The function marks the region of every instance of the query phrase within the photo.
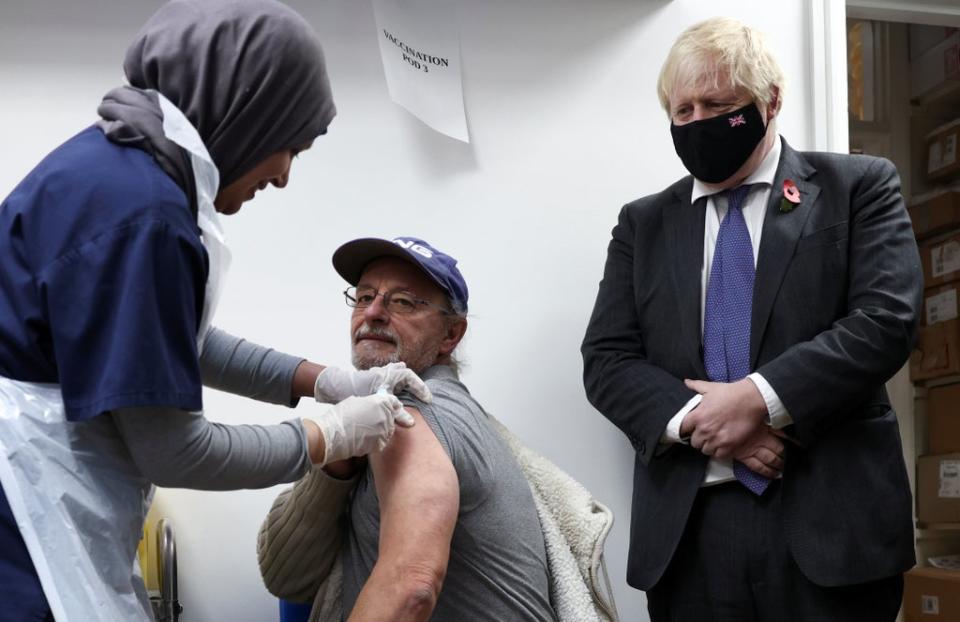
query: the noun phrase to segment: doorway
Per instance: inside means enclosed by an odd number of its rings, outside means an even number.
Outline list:
[[[910,210],[922,254],[930,254],[960,234],[960,56],[960,8],[925,4],[921,10],[905,9],[908,3],[848,1],[845,21],[847,90],[846,112],[849,125],[849,151],[890,158],[900,173],[903,198]],[[960,400],[947,401],[944,397],[960,391],[960,371],[946,368],[939,372],[920,371],[915,353],[913,374],[907,365],[886,385],[899,418],[905,458],[914,493],[918,566],[933,566],[954,555],[960,563],[960,520],[930,520],[929,504],[939,502],[935,470],[945,449],[960,452]],[[958,321],[956,291],[960,286],[960,271],[950,279],[955,282],[926,289],[919,348],[925,354],[935,348],[948,347],[945,324]],[[956,447],[943,445],[943,437],[931,438],[933,416],[956,425]],[[920,616],[924,602],[912,602],[909,575],[903,609]],[[937,315],[941,298],[953,309]],[[936,214],[940,224],[930,226],[929,214]],[[949,215],[955,201],[958,219]],[[918,513],[918,494],[924,508]]]

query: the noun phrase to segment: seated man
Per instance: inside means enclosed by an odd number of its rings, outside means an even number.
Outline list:
[[[556,620],[550,601],[545,546],[532,493],[518,463],[482,408],[458,379],[453,352],[466,331],[467,287],[454,259],[417,239],[359,239],[341,246],[333,256],[334,267],[352,285],[344,294],[352,309],[351,328],[354,365],[361,369],[400,361],[422,376],[434,396],[430,405],[402,394],[401,399],[417,423],[410,429],[399,429],[389,447],[371,455],[366,468],[363,462],[339,463],[314,471],[277,499],[262,529],[258,549],[263,577],[270,591],[289,600],[314,602],[310,620],[320,620],[326,596],[321,589],[339,551],[343,560],[342,612],[352,620]],[[343,537],[335,537],[343,527],[338,509],[356,481]],[[350,478],[336,484],[330,475]]]

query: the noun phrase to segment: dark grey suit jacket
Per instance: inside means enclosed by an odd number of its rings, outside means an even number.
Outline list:
[[[914,564],[911,498],[895,414],[890,406],[883,384],[906,362],[914,342],[923,291],[919,257],[894,166],[887,160],[865,156],[795,152],[784,142],[761,236],[752,308],[751,369],[765,376],[795,421],[786,430],[800,445],[788,445],[781,492],[786,545],[803,573],[817,585],[832,586],[853,584],[899,574]],[[612,234],[604,275],[582,347],[586,393],[592,404],[626,434],[636,451],[628,575],[630,585],[645,590],[656,584],[673,555],[705,471],[707,457],[683,444],[658,453],[656,448],[667,423],[694,394],[683,385],[683,378],[706,379],[701,346],[700,288],[706,199],[691,205],[692,177],[686,177],[663,191],[624,205]],[[802,201],[791,211],[780,211],[785,179],[796,182]]]

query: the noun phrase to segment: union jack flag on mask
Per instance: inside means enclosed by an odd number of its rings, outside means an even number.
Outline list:
[[[741,125],[745,125],[746,121],[743,113],[733,117],[728,118],[729,123],[731,127],[735,127]]]

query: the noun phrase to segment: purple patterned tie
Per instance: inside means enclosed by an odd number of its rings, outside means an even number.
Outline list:
[[[719,228],[706,296],[703,341],[705,366],[708,378],[715,382],[734,382],[745,378],[749,373],[750,330],[753,288],[755,273],[752,245],[743,215],[741,205],[751,189],[748,184],[727,191],[728,211]],[[752,471],[736,460],[733,467],[735,477],[754,494],[761,495],[770,483],[769,479]]]

